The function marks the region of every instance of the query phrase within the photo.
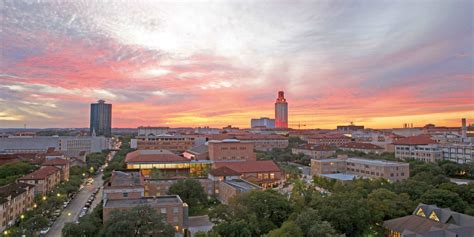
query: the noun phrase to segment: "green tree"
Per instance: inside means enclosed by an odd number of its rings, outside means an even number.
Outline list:
[[[405,193],[397,194],[391,191],[384,188],[380,188],[375,190],[368,195],[368,202],[370,206],[373,211],[373,216],[381,222],[381,221],[407,215],[412,212],[415,207],[415,205],[410,199],[409,195]]]
[[[173,194],[179,195],[181,199],[185,202],[192,208],[200,204],[205,206],[207,203],[207,196],[202,186],[199,181],[192,179],[186,179],[184,180],[179,180],[174,184],[170,186],[168,193]]]
[[[237,220],[239,221],[225,222],[220,224],[214,227],[216,232],[221,236],[232,237],[248,237],[252,236],[249,225],[243,220]]]
[[[420,199],[420,202],[431,205],[433,204],[443,208],[450,208],[454,210],[459,212],[463,212],[466,207],[466,204],[457,193],[452,192],[448,190],[442,189],[432,189],[434,190],[429,190],[422,195]]]
[[[105,237],[126,236],[145,236],[168,237],[174,236],[175,232],[173,227],[165,222],[163,216],[159,215],[154,209],[146,205],[142,205],[129,210],[123,210],[121,211],[117,210],[112,212],[110,218],[105,225],[104,230]]]
[[[20,223],[20,228],[22,232],[28,236],[33,236],[41,229],[47,226],[48,222],[48,219],[45,217],[41,215],[36,215],[32,217],[23,222]]]
[[[286,221],[288,222],[284,222],[282,226],[280,228],[273,230],[268,233],[267,237],[303,237],[304,235],[300,227],[297,225],[292,221]]]
[[[336,230],[332,227],[330,223],[326,221],[322,221],[319,213],[315,210],[310,208],[300,213],[296,218],[295,223],[299,226],[306,237],[328,237],[339,236]]]

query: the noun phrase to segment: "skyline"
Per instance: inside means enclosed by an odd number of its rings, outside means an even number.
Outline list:
[[[345,2],[314,2],[304,1],[293,4],[281,2],[253,3],[249,1],[213,2],[198,1],[189,5],[140,1],[136,4],[125,2],[110,4],[86,1],[57,4],[12,1],[2,3],[0,78],[0,128],[15,127],[89,127],[90,104],[102,98],[113,105],[112,127],[165,126],[175,127],[200,126],[222,127],[230,124],[239,127],[250,127],[250,118],[274,117],[274,103],[277,91],[283,90],[289,103],[289,127],[296,128],[298,123],[307,124],[306,128],[331,128],[352,122],[374,128],[400,127],[406,122],[419,127],[432,122],[439,126],[460,126],[460,119],[466,117],[471,124],[474,119],[474,85],[473,2],[467,1],[395,2],[370,1],[368,5]]]

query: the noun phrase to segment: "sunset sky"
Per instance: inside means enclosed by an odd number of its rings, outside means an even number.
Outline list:
[[[416,126],[432,123],[446,126],[460,126],[460,118],[465,117],[474,124],[474,2],[470,0],[389,1],[191,1],[178,3],[153,1],[66,1],[62,3],[0,0],[0,30],[0,127],[88,127],[90,104],[101,98],[113,104],[113,127],[162,126],[209,126],[220,127],[230,124],[241,127],[250,127],[250,118],[274,117],[274,104],[278,90],[284,90],[289,106],[289,125],[306,124],[306,128],[330,128],[353,121],[374,128],[401,127],[403,123],[412,123]]]

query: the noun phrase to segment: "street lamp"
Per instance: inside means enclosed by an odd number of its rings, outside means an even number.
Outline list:
[[[37,208],[37,205],[36,202],[33,206],[33,208]]]
[[[46,200],[47,198],[48,197],[44,196],[43,195],[42,200]]]
[[[59,193],[57,193],[57,197],[60,197],[62,195]]]
[[[25,215],[23,214],[19,217],[23,220],[25,217]]]

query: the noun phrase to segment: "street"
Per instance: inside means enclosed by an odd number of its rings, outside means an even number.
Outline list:
[[[62,212],[60,216],[54,223],[50,230],[46,236],[49,237],[61,237],[61,232],[63,227],[66,222],[73,222],[77,220],[82,208],[83,208],[87,201],[87,200],[92,194],[95,189],[103,186],[102,173],[94,177],[94,181],[92,185],[87,185],[79,192],[78,192],[76,196]],[[91,211],[99,203],[102,198],[102,189],[97,195],[90,209]]]

